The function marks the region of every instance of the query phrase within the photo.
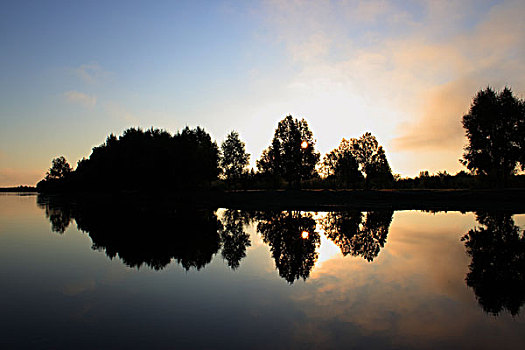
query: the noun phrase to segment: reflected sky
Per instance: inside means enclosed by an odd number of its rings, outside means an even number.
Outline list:
[[[239,230],[239,224],[250,243],[241,254],[230,246],[229,254],[223,254],[223,242],[204,267],[187,269],[175,259],[161,269],[156,270],[146,264],[130,267],[118,254],[110,260],[103,248],[94,249],[90,233],[78,229],[75,220],[61,233],[52,231],[52,225],[43,208],[37,206],[35,196],[0,195],[0,276],[2,281],[0,326],[5,331],[0,343],[3,348],[21,347],[80,348],[150,347],[169,348],[442,348],[519,348],[525,345],[524,316],[502,312],[496,316],[485,312],[477,301],[474,292],[465,282],[471,261],[461,237],[478,225],[475,213],[429,213],[409,211],[395,211],[384,244],[371,262],[360,255],[343,255],[339,246],[326,236],[321,221],[328,213],[293,213],[295,218],[309,214],[316,226],[309,234],[318,234],[317,258],[306,279],[299,278],[291,283],[281,276],[271,246],[260,231],[255,215],[248,219],[222,209],[215,211],[222,226],[216,230],[220,238],[228,222]],[[525,215],[513,215],[514,223],[524,230]],[[244,242],[242,234],[229,230],[228,237]],[[232,255],[240,258],[234,269],[229,259]],[[275,242],[288,244],[287,237],[281,237]],[[296,240],[284,248],[296,247]],[[301,227],[297,238],[303,240]]]

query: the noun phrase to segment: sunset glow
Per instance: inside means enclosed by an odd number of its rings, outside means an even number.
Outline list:
[[[237,130],[246,144],[252,168],[269,144],[278,121],[288,114],[307,120],[315,140],[315,149],[323,155],[338,146],[342,138],[355,138],[366,132],[373,133],[384,148],[393,172],[405,176],[415,176],[422,170],[455,172],[466,169],[458,162],[466,142],[461,121],[477,91],[488,86],[499,89],[509,85],[518,97],[525,95],[525,25],[522,17],[525,7],[524,1],[431,1],[407,2],[385,1],[302,1],[255,0],[239,2],[178,2],[164,1],[127,6],[127,2],[117,1],[110,4],[55,1],[27,3],[12,2],[6,6],[0,43],[4,53],[0,71],[4,78],[0,83],[0,186],[33,185],[43,177],[53,158],[63,154],[73,166],[112,133],[118,135],[129,127],[162,128],[174,133],[186,126],[202,126],[219,145],[231,130]]]

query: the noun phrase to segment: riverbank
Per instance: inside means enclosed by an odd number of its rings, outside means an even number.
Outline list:
[[[525,213],[525,189],[511,189],[457,190],[450,190],[259,190],[237,191],[190,191],[171,193],[142,193],[132,192],[116,194],[101,194],[85,193],[65,196],[77,199],[81,199],[108,201],[113,200],[138,201],[144,203],[215,208],[229,208],[253,210],[264,210],[268,209],[285,210],[321,211],[350,209],[369,210],[385,209],[394,210],[464,211],[495,210],[509,211],[515,213]]]

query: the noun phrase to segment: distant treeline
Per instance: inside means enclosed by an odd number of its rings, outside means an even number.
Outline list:
[[[36,187],[30,186],[18,186],[16,187],[0,187],[0,192],[35,192],[37,191]]]
[[[462,120],[468,141],[461,163],[469,169],[469,173],[462,171],[452,176],[445,171],[433,175],[424,170],[416,178],[402,178],[392,173],[384,148],[378,142],[375,136],[368,132],[357,138],[343,139],[337,148],[328,153],[322,158],[315,148],[315,140],[307,122],[288,116],[279,122],[271,142],[256,162],[257,169],[248,169],[250,155],[246,153],[245,145],[237,132],[232,131],[219,148],[206,131],[199,127],[192,129],[187,127],[173,135],[166,131],[152,128],[145,131],[139,128],[129,128],[119,138],[111,134],[102,145],[94,148],[89,158],[80,160],[74,171],[64,157],[55,158],[45,178],[36,185],[39,192],[79,192],[92,191],[111,192],[134,191],[174,191],[184,189],[264,189],[287,188],[336,188],[357,189],[396,188],[402,189],[423,188],[525,187],[525,178],[516,174],[517,169],[525,170],[525,102],[513,96],[511,90],[507,88],[498,93],[489,88],[479,92],[473,100],[469,113]]]

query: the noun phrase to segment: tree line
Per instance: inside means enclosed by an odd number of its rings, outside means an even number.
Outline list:
[[[393,174],[384,149],[369,131],[358,138],[342,139],[338,147],[327,153],[322,159],[315,147],[316,141],[305,119],[298,120],[289,115],[279,122],[270,144],[256,161],[256,169],[248,169],[250,157],[237,131],[230,132],[220,147],[202,127],[191,129],[187,127],[173,135],[164,130],[132,128],[128,129],[118,138],[112,133],[102,145],[94,148],[89,158],[80,160],[74,171],[63,156],[53,159],[51,167],[43,180],[38,183],[37,188],[41,192],[64,191],[129,191],[189,189],[219,187],[232,188],[464,188],[477,186],[496,187],[525,185],[523,176],[514,177],[519,169],[525,170],[525,101],[514,96],[509,87],[497,92],[489,87],[478,92],[473,100],[468,113],[461,118],[468,142],[461,162],[470,172],[462,171],[453,176],[445,172],[432,175],[423,170],[418,177],[403,179]]]

